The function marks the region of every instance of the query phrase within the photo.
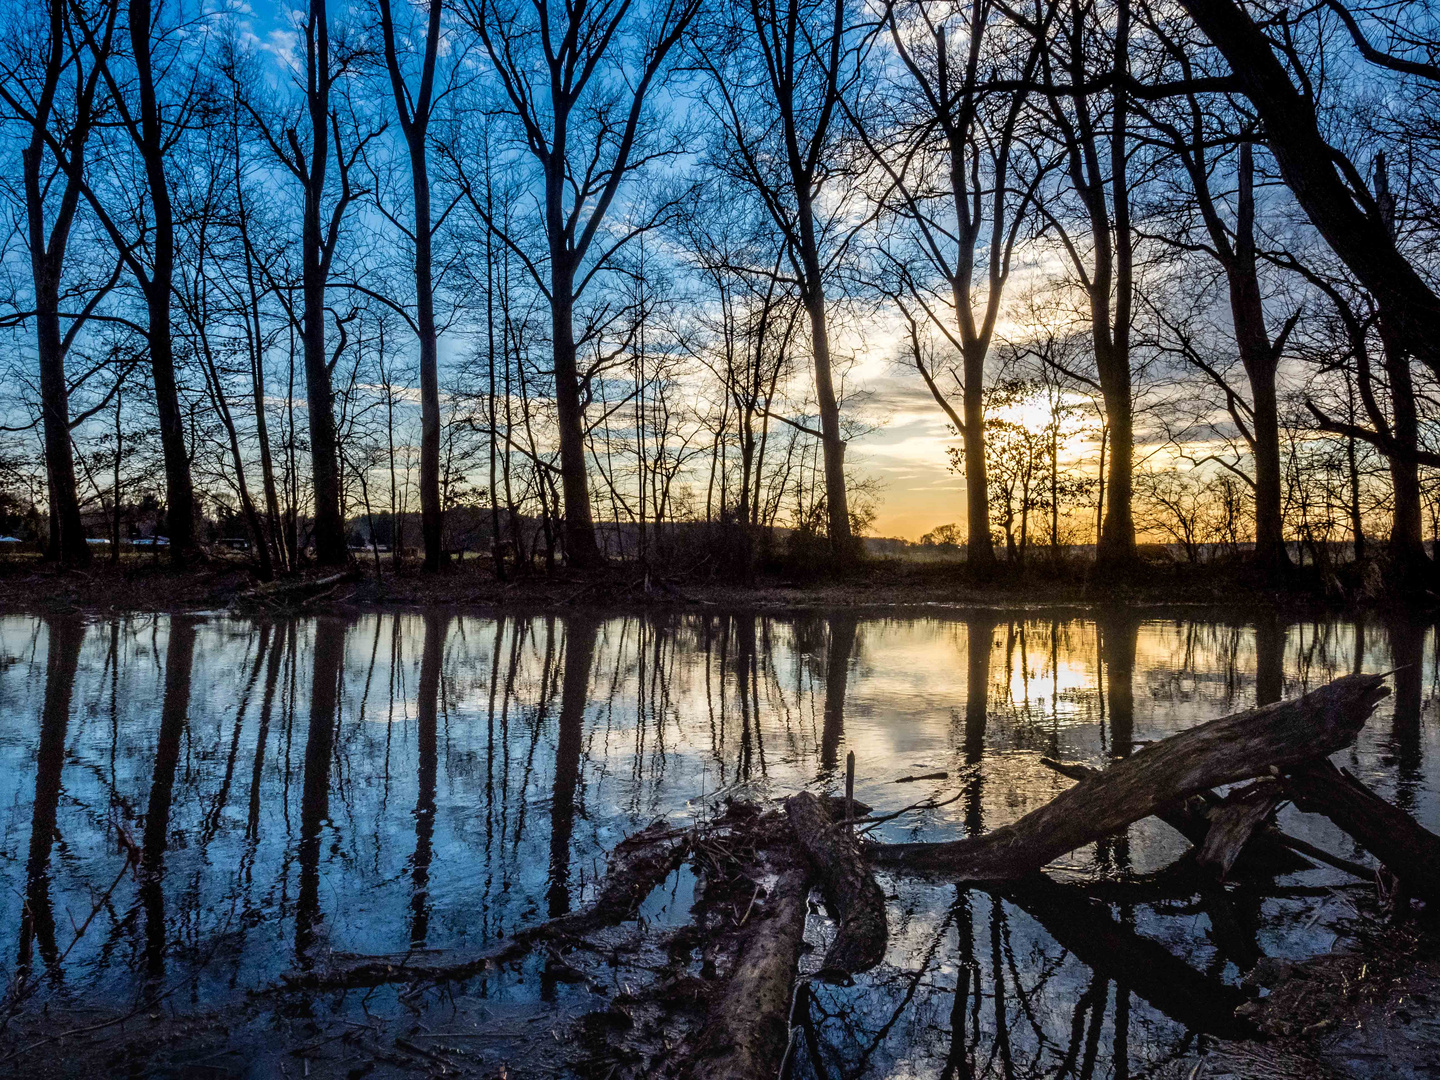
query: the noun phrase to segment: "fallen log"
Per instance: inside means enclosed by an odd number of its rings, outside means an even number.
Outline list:
[[[691,835],[658,821],[618,843],[610,856],[608,873],[594,902],[583,909],[517,930],[508,940],[481,951],[464,955],[428,952],[365,957],[356,961],[283,976],[284,982],[291,988],[328,989],[369,987],[398,982],[443,981],[468,978],[517,959],[539,942],[579,937],[632,917],[649,894],[679,866],[691,847]]]
[[[1174,804],[1157,808],[1154,815],[1180,833],[1196,847],[1202,845],[1209,828],[1207,816],[1211,807],[1220,801],[1220,797],[1211,792],[1206,791]],[[1062,775],[1078,781],[1101,775],[1102,770],[1074,762],[1063,762],[1047,757],[1041,757],[1041,763]]]
[[[1325,815],[1387,867],[1414,895],[1433,903],[1440,898],[1440,837],[1419,825],[1412,816],[1380,797],[1347,771],[1326,760],[1319,760],[1293,768],[1284,779],[1284,787],[1299,810]]]
[[[1249,841],[1266,824],[1270,814],[1286,799],[1283,790],[1272,780],[1261,780],[1231,792],[1209,812],[1209,828],[1197,854],[1197,863],[1213,871],[1223,881]]]
[[[797,854],[796,861],[780,872],[773,886],[749,915],[733,968],[724,986],[713,996],[693,1053],[685,1063],[680,1074],[687,1080],[745,1080],[773,1074],[788,1042],[788,1019],[808,910],[810,873]]]
[[[884,958],[888,933],[884,894],[873,877],[851,828],[834,824],[821,801],[812,793],[802,792],[785,800],[786,813],[794,834],[810,860],[826,902],[839,927],[835,938],[826,952],[820,974],[823,979],[843,981],[848,976],[871,969]]]
[[[1308,860],[1329,865],[1366,881],[1374,879],[1371,868],[1337,856],[1288,834],[1274,824],[1266,823],[1254,833],[1250,846],[1241,853],[1246,865],[1253,858],[1264,858],[1266,870],[1279,873],[1310,868]],[[1217,793],[1207,791],[1189,799],[1179,806],[1161,808],[1153,815],[1181,833],[1197,847],[1202,846],[1209,829],[1208,813],[1223,800]],[[1041,757],[1041,763],[1064,775],[1077,780],[1099,774],[1100,770],[1082,764]]]
[[[354,567],[340,572],[317,578],[303,578],[267,583],[238,594],[231,601],[232,607],[243,608],[248,605],[264,607],[282,607],[311,599],[346,582],[359,579],[361,571]]]
[[[1223,717],[1154,743],[1103,772],[1087,778],[1013,824],[978,836],[950,842],[876,845],[869,852],[876,864],[915,871],[943,873],[962,881],[1001,881],[1020,877],[1075,849],[1114,833],[1133,822],[1211,788],[1266,775],[1271,767],[1289,769],[1350,744],[1386,690],[1381,675],[1348,675],[1299,698]]]

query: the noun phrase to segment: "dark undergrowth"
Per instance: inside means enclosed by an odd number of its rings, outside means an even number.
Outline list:
[[[466,607],[531,607],[720,606],[742,608],[1073,606],[1200,606],[1247,611],[1258,608],[1299,613],[1394,608],[1423,611],[1438,606],[1428,578],[1399,572],[1382,557],[1324,567],[1292,567],[1280,573],[1264,572],[1240,558],[1190,564],[1144,548],[1134,565],[1102,574],[1088,559],[1035,552],[1022,564],[1003,561],[982,574],[962,560],[934,561],[836,556],[824,538],[794,534],[779,545],[768,546],[717,533],[642,559],[613,560],[597,570],[510,564],[497,576],[490,557],[456,558],[440,573],[424,573],[416,561],[397,564],[387,555],[357,554],[344,581],[295,595],[293,603],[307,608],[440,605]],[[258,584],[250,562],[227,552],[185,569],[148,556],[96,562],[79,571],[27,556],[0,560],[0,608],[11,611],[194,611],[243,606]],[[316,579],[334,575],[336,570],[306,566],[295,577]]]

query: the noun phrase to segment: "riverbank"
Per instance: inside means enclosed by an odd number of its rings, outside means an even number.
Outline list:
[[[70,571],[32,559],[0,561],[0,610],[13,612],[180,613],[283,605],[311,612],[425,607],[458,610],[723,608],[737,610],[936,609],[1031,608],[1036,610],[1199,607],[1248,613],[1264,610],[1301,616],[1357,607],[1310,572],[1297,571],[1282,586],[1233,569],[1149,563],[1121,579],[1098,577],[1081,568],[1035,566],[1023,575],[1005,571],[979,582],[960,564],[915,563],[896,560],[869,560],[843,572],[796,576],[758,573],[749,582],[711,573],[661,573],[633,565],[614,565],[590,573],[561,569],[496,579],[487,559],[456,563],[439,574],[426,574],[416,565],[395,566],[361,561],[343,579],[311,569],[292,582],[259,589],[248,564],[224,557],[184,571],[146,557]]]

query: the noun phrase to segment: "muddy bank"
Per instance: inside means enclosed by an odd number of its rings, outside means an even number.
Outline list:
[[[126,559],[117,565],[98,563],[83,571],[65,570],[30,558],[0,560],[0,610],[19,612],[197,612],[235,607],[251,614],[277,609],[315,613],[418,607],[444,607],[459,611],[705,608],[765,610],[1030,608],[1039,611],[1085,610],[1100,606],[1155,608],[1195,607],[1244,615],[1259,609],[1303,615],[1344,609],[1345,603],[1299,573],[1286,588],[1212,569],[1153,564],[1122,581],[1088,579],[1083,572],[1052,574],[1038,567],[1028,574],[976,584],[961,566],[874,560],[839,575],[820,572],[799,578],[761,573],[748,582],[702,570],[691,573],[648,573],[636,566],[615,566],[585,575],[561,569],[496,580],[487,560],[466,560],[435,576],[408,565],[399,569],[360,560],[343,577],[316,570],[260,587],[247,564],[221,556],[206,565],[181,572],[150,558]]]

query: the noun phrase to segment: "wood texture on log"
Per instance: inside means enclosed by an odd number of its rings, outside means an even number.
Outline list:
[[[1230,1039],[1253,1037],[1256,1029],[1247,1021],[1236,1017],[1234,1010],[1248,999],[1245,992],[1199,972],[1170,952],[1165,946],[1114,920],[1107,907],[1078,890],[1040,874],[1034,874],[1006,884],[997,892],[1040,922],[1057,943],[1094,971],[1127,987],[1160,1011],[1191,1030]]]
[[[1197,853],[1197,863],[1212,870],[1223,880],[1253,835],[1265,825],[1270,815],[1286,797],[1279,784],[1271,780],[1261,780],[1229,793],[1221,803],[1210,810],[1208,831]]]
[[[808,909],[810,871],[797,854],[795,863],[781,871],[776,882],[750,915],[731,975],[713,997],[695,1051],[680,1072],[687,1080],[744,1080],[775,1075],[788,1041],[788,1020]]]
[[[1172,827],[1197,847],[1202,844],[1209,827],[1207,815],[1212,805],[1220,801],[1219,797],[1206,791],[1171,805],[1159,807],[1153,815]],[[1103,771],[1080,763],[1064,762],[1043,756],[1040,762],[1055,771],[1077,781],[1101,775]]]
[[[837,933],[822,962],[821,978],[839,979],[871,969],[884,958],[888,933],[884,895],[865,861],[852,829],[834,824],[821,801],[812,793],[802,792],[785,800],[786,812],[793,832],[810,860],[826,902],[839,927]]]
[[[1324,815],[1372,854],[1409,888],[1413,895],[1432,903],[1440,899],[1440,837],[1419,825],[1409,814],[1380,797],[1347,771],[1324,759],[1293,769],[1285,779],[1284,787],[1299,809]]]
[[[976,837],[950,842],[877,845],[869,853],[879,865],[944,874],[963,881],[1001,881],[1020,877],[1081,846],[1114,833],[1133,822],[1215,786],[1234,783],[1266,774],[1271,767],[1288,768],[1341,749],[1352,741],[1386,690],[1380,676],[1349,674],[1299,698],[1213,720],[1153,744],[1095,776],[1089,777],[1013,824]]]
[[[582,936],[632,917],[649,894],[677,868],[690,849],[690,834],[657,821],[622,841],[611,853],[607,875],[594,902],[583,909],[517,930],[509,939],[484,950],[463,955],[433,951],[369,957],[285,977],[286,986],[314,989],[367,987],[400,982],[441,981],[468,978],[521,957],[538,942]]]
[[[1366,868],[1335,856],[1287,834],[1274,825],[1266,822],[1254,833],[1249,845],[1243,849],[1238,862],[1246,869],[1271,873],[1286,873],[1313,868],[1313,859],[1368,879],[1372,876]],[[1207,790],[1177,805],[1158,809],[1154,815],[1186,837],[1197,849],[1203,845],[1209,830],[1209,814],[1222,800],[1218,794]],[[1082,764],[1041,757],[1042,763],[1061,774],[1077,780],[1099,774],[1100,770]]]

